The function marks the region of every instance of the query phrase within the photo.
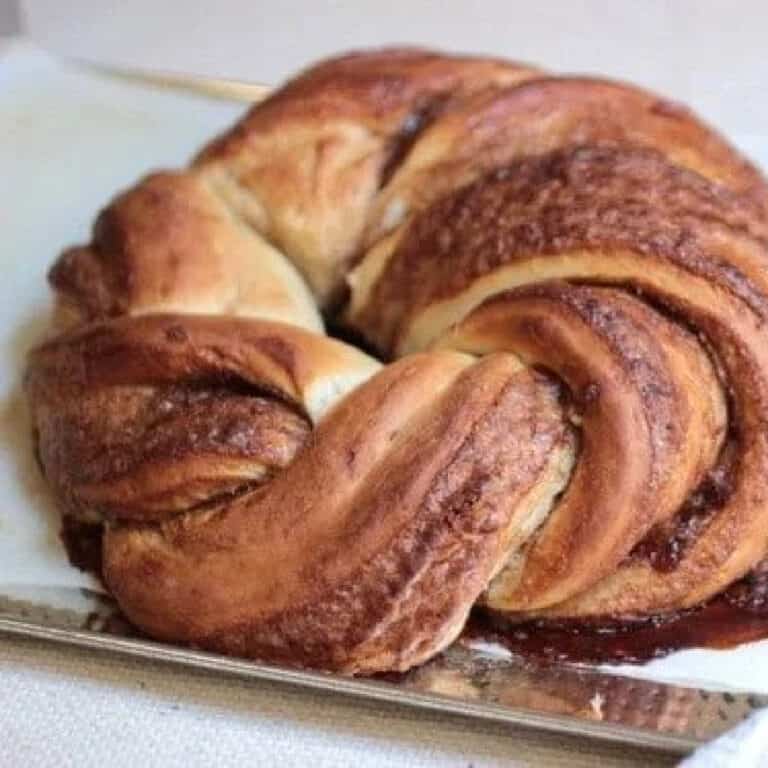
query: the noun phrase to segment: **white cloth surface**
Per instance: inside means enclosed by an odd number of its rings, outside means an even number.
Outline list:
[[[515,730],[260,683],[252,683],[0,637],[0,766],[102,766],[231,764],[339,766],[642,765],[671,765],[675,760],[652,753]],[[243,106],[154,91],[58,67],[54,60],[23,44],[0,47],[0,166],[4,166],[0,194],[0,218],[5,236],[0,251],[4,279],[0,286],[0,393],[5,399],[0,427],[4,481],[0,482],[0,586],[48,583],[79,585],[83,577],[66,565],[45,509],[18,400],[18,378],[24,351],[43,329],[48,301],[44,272],[59,247],[86,237],[93,213],[115,192],[152,167],[182,165],[197,146],[241,111]],[[693,660],[678,668],[659,661],[658,678],[706,677],[713,655],[693,651]],[[754,668],[738,655],[720,654],[717,669],[730,659],[729,679],[754,681]],[[20,526],[18,510],[25,512],[36,507],[39,517],[26,514]]]
[[[31,641],[13,641],[0,635],[0,767],[55,768],[132,768],[148,766],[298,766],[314,768],[377,768],[387,766],[458,768],[549,766],[566,768],[672,766],[675,758],[646,751],[550,735],[261,682],[251,682],[113,656],[94,654]]]
[[[768,768],[768,710],[762,710],[755,713],[746,721],[714,741],[702,747],[680,764],[679,768]]]

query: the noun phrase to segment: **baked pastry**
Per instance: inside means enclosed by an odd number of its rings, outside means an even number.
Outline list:
[[[51,338],[31,353],[26,381],[41,465],[66,517],[104,525],[103,578],[129,620],[152,637],[269,661],[358,673],[407,669],[440,651],[459,634],[473,604],[483,605],[511,619],[661,615],[705,602],[756,567],[768,549],[768,436],[768,185],[752,164],[685,109],[627,85],[590,79],[550,77],[515,63],[410,50],[386,50],[345,56],[316,65],[258,104],[236,126],[203,150],[186,171],[155,173],[119,196],[98,216],[90,245],[65,251],[49,274],[58,301]],[[324,333],[321,310],[385,362]]]

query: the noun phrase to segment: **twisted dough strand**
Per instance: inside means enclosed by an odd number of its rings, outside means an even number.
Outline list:
[[[400,50],[346,56],[319,64],[287,84],[201,153],[188,171],[154,174],[120,196],[98,217],[91,244],[65,252],[50,273],[58,308],[55,336],[31,354],[27,382],[42,467],[67,515],[105,522],[104,576],[125,614],[155,637],[268,660],[355,672],[409,668],[451,643],[476,600],[513,617],[631,615],[671,611],[706,600],[752,568],[768,548],[768,499],[762,485],[768,462],[766,184],[755,168],[689,112],[630,86],[582,78],[552,78],[512,63]],[[322,321],[304,279],[323,308],[345,301],[344,321],[385,356],[404,357],[387,366],[322,333]],[[652,554],[658,542],[677,542],[671,559]]]
[[[655,338],[659,336],[659,310],[666,308],[706,337],[706,351],[714,356],[730,391],[732,440],[739,446],[729,496],[673,570],[663,573],[643,563],[625,564],[620,571],[631,578],[614,577],[601,599],[584,593],[575,603],[556,607],[620,566],[645,530],[639,521],[653,522],[652,511],[677,511],[683,499],[676,493],[668,502],[662,488],[653,489],[651,497],[634,497],[618,482],[640,452],[658,453],[659,442],[634,425],[613,439],[606,423],[597,421],[593,433],[610,455],[593,464],[587,449],[562,504],[539,534],[517,587],[491,586],[492,598],[503,610],[553,608],[549,613],[633,614],[678,609],[705,600],[745,573],[766,551],[766,502],[759,478],[767,469],[763,424],[766,388],[764,325],[766,314],[766,254],[762,233],[764,224],[740,198],[664,161],[657,153],[639,149],[581,148],[523,160],[444,198],[414,220],[387,263],[358,318],[380,345],[404,351],[423,347],[448,330],[453,318],[467,317],[445,342],[473,352],[505,349],[559,372],[581,399],[585,384],[574,375],[590,371],[600,336],[609,336],[629,376],[654,364],[650,353],[634,354],[639,330],[624,339],[617,337],[616,292],[604,289],[593,310],[579,312],[595,336],[573,345],[584,359],[571,365],[576,371],[563,370],[561,343],[547,327],[563,308],[549,306],[546,317],[529,317],[515,308],[525,293],[502,293],[514,285],[557,279],[621,286],[653,301],[658,310],[641,321]],[[664,406],[664,376],[656,369],[642,386],[651,398],[647,416],[667,430],[674,425],[663,411],[682,407],[687,391],[713,392],[712,373],[689,356],[683,371],[688,377],[668,406]],[[605,520],[628,514],[636,526],[635,535],[623,530],[603,568],[599,548],[608,544],[604,529],[583,528],[595,515]],[[617,385],[601,386],[593,369],[587,379],[599,389],[581,405],[585,446],[589,447],[590,417],[598,414]],[[719,416],[710,436],[689,434],[675,450],[700,451],[704,457],[717,450],[724,430]],[[590,509],[576,511],[565,530],[563,520],[573,498]],[[559,301],[573,307],[573,291],[561,291]],[[632,403],[624,390],[621,410],[626,418]],[[616,482],[599,488],[594,481],[604,475]],[[570,583],[565,576],[580,566],[580,578]],[[583,491],[578,482],[587,472],[592,481]],[[697,472],[683,488],[693,492]],[[616,414],[608,421],[617,429],[621,422]],[[687,475],[678,468],[673,472],[679,480]],[[619,464],[609,472],[611,454]],[[581,565],[570,564],[573,555],[583,560]],[[555,588],[542,586],[555,577]]]

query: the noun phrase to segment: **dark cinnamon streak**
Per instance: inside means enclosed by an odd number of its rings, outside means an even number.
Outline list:
[[[768,308],[764,298],[746,274],[713,254],[710,242],[719,232],[755,244],[766,241],[768,226],[742,198],[692,172],[671,165],[656,151],[636,148],[582,147],[526,158],[494,172],[445,197],[415,217],[373,289],[370,299],[355,321],[358,327],[372,329],[377,345],[390,350],[419,310],[459,294],[476,280],[505,265],[536,257],[554,256],[571,251],[626,250],[635,253],[639,264],[636,285],[643,286],[642,264],[662,260],[718,284],[759,315],[768,319]]]
[[[406,118],[392,141],[388,157],[381,171],[379,187],[384,187],[402,164],[409,152],[425,129],[440,113],[446,102],[446,98],[438,98],[420,109],[412,112]]]
[[[275,471],[288,465],[311,434],[311,424],[291,392],[292,378],[270,383],[268,375],[260,376],[257,368],[248,369],[248,353],[296,377],[301,366],[288,345],[267,330],[240,359],[222,352],[216,333],[204,342],[195,329],[201,322],[170,316],[143,319],[123,325],[135,332],[137,324],[153,330],[140,338],[120,333],[121,321],[89,327],[37,350],[38,367],[28,375],[27,386],[39,405],[36,411],[40,463],[49,482],[57,489],[68,513],[75,516],[157,518],[196,508],[209,501],[251,489],[254,482],[267,480]],[[242,327],[235,324],[225,329],[234,337]]]
[[[732,492],[733,475],[736,458],[736,447],[732,442],[725,450],[720,462],[706,476],[695,491],[690,495],[685,504],[672,520],[654,527],[635,547],[629,557],[648,560],[656,570],[668,573],[674,571],[686,550],[707,526],[715,512],[723,506]]]

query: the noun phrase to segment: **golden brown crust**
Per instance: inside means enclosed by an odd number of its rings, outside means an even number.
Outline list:
[[[543,77],[472,97],[439,117],[419,137],[410,154],[378,198],[371,214],[367,239],[370,244],[405,218],[408,212],[423,210],[428,204],[494,168],[502,167],[521,157],[539,155],[575,146],[623,145],[655,149],[675,165],[692,170],[743,197],[745,205],[754,206],[759,217],[768,212],[768,186],[759,171],[721,137],[686,108],[624,83],[581,77]]]
[[[287,465],[309,436],[311,418],[318,419],[330,404],[329,393],[336,398],[375,372],[376,364],[352,348],[311,333],[279,324],[218,317],[161,315],[113,320],[61,336],[32,352],[26,385],[31,402],[41,466],[71,515],[89,518],[160,519],[260,484]]]
[[[267,486],[209,514],[173,520],[158,528],[122,527],[108,530],[105,551],[105,578],[129,617],[155,636],[180,640],[228,653],[354,672],[407,668],[433,655],[460,631],[468,611],[497,566],[508,515],[545,466],[550,453],[565,436],[565,427],[557,405],[556,389],[547,380],[525,371],[509,356],[491,356],[478,363],[450,352],[410,358],[390,366],[350,395],[320,424],[312,441],[291,466]]]
[[[283,86],[200,154],[189,171],[156,173],[116,198],[96,221],[92,243],[65,253],[50,272],[65,332],[31,353],[27,380],[41,464],[66,512],[85,520],[106,520],[104,577],[129,618],[150,635],[229,653],[354,673],[407,668],[439,651],[456,635],[477,598],[515,617],[645,614],[691,606],[724,588],[765,556],[768,388],[768,198],[765,179],[734,149],[686,110],[630,86],[585,78],[550,78],[511,62],[395,49],[339,57],[317,65]],[[388,355],[425,351],[386,367],[327,336],[298,267],[321,305],[337,299],[345,276],[352,289],[347,316],[354,328]],[[659,557],[658,540],[675,542],[675,558]]]
[[[337,119],[361,124],[385,138],[394,139],[399,132],[410,129],[416,115],[439,107],[440,101],[458,100],[487,87],[515,83],[539,73],[538,68],[497,58],[448,54],[417,48],[387,49],[353,52],[325,60],[301,73],[250,110],[246,117],[203,149],[199,156],[202,162],[242,153],[243,147],[266,131],[284,130],[294,121],[318,124]]]
[[[308,436],[309,428],[302,416],[281,401],[253,394],[246,395],[224,386],[198,384],[157,389],[149,387],[113,387],[103,390],[86,390],[78,400],[68,398],[39,405],[35,413],[40,459],[47,477],[71,515],[84,519],[124,518],[135,519],[162,518],[240,492],[267,480],[272,474],[289,464]]]
[[[491,586],[489,601],[495,609],[528,610],[558,603],[582,591],[616,569],[653,524],[674,514],[717,457],[725,429],[725,406],[712,366],[693,338],[627,294],[607,289],[551,283],[516,289],[491,299],[442,340],[443,345],[483,355],[501,349],[514,351],[529,365],[543,366],[557,374],[568,385],[571,395],[570,412],[581,430],[580,456],[566,492],[513,568],[508,568]],[[696,390],[690,391],[691,377],[696,377]]]
[[[119,195],[99,215],[94,225],[92,244],[67,250],[56,262],[48,275],[60,303],[60,320],[69,325],[121,315],[180,311],[191,313],[257,317],[288,322],[319,331],[323,327],[313,300],[293,266],[278,252],[232,215],[196,175],[178,172],[159,172],[146,177],[135,187]]]
[[[359,306],[352,320],[382,351],[404,353],[431,340],[412,328],[419,311],[451,299],[485,275],[533,256],[554,256],[576,250],[632,251],[646,263],[666,262],[683,271],[709,279],[762,315],[768,307],[758,286],[765,286],[765,255],[766,223],[738,196],[668,162],[652,149],[576,148],[522,160],[494,172],[444,198],[416,217],[400,239],[377,282],[366,287],[367,301]]]
[[[525,160],[481,180],[432,206],[408,228],[371,293],[367,331],[385,348],[396,339],[400,352],[420,346],[437,336],[484,299],[520,283],[558,278],[623,286],[702,334],[716,358],[732,397],[732,429],[737,429],[739,459],[730,495],[672,570],[661,574],[650,567],[624,568],[609,583],[549,611],[556,614],[666,611],[688,606],[714,595],[753,566],[766,551],[758,531],[768,524],[768,498],[758,488],[768,457],[758,414],[765,413],[768,371],[763,328],[768,315],[768,254],[757,230],[752,209],[735,196],[645,150],[589,148]],[[514,605],[545,608],[566,595],[554,593],[539,600],[526,598]],[[508,328],[509,351],[516,351],[522,339]],[[643,444],[626,431],[622,439],[634,449]],[[629,467],[631,453],[620,453],[622,466]],[[624,551],[612,563],[618,567]]]
[[[237,125],[206,148],[196,160],[196,167],[250,225],[279,246],[300,268],[322,304],[326,305],[339,295],[348,262],[358,250],[370,204],[381,185],[404,156],[405,149],[432,118],[469,94],[517,82],[535,75],[532,68],[496,59],[452,56],[414,49],[354,54],[332,59],[313,67],[255,106]]]

